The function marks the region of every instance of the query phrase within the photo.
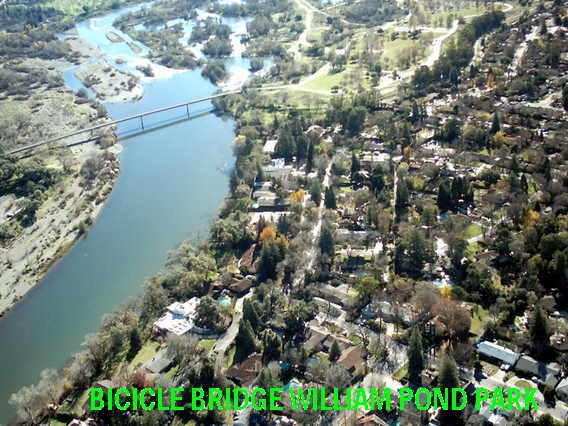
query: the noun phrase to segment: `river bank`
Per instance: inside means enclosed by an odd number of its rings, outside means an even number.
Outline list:
[[[105,153],[94,141],[70,149],[72,157],[77,161],[75,174],[65,179],[53,192],[36,213],[36,221],[32,226],[25,228],[5,247],[0,262],[0,316],[2,316],[36,284],[56,261],[62,257],[78,238],[84,234],[102,209],[104,202],[110,193],[119,174],[119,163],[115,154],[109,151]],[[79,172],[87,162],[97,157],[104,156],[104,162],[94,179],[86,182]],[[48,158],[48,163],[53,167],[62,167],[55,151]],[[7,205],[14,204],[16,200],[7,200]]]
[[[31,156],[23,158],[22,162],[39,159],[58,176],[58,181],[42,195],[42,203],[35,215],[36,219],[30,227],[16,224],[16,216],[29,202],[28,198],[9,194],[0,198],[0,224],[10,225],[15,235],[6,241],[0,250],[0,316],[2,316],[34,286],[54,263],[62,256],[87,229],[101,210],[117,179],[120,168],[116,154],[121,148],[113,147],[107,152],[97,142],[102,140],[105,146],[111,145],[115,138],[112,132],[93,135],[93,141],[67,149],[63,144],[36,149]],[[43,87],[31,91],[28,99],[24,100],[7,97],[0,99],[0,113],[4,119],[24,123],[12,142],[14,147],[59,135],[108,120],[106,110],[98,103],[79,96],[73,90],[55,84]],[[103,54],[94,44],[84,39],[72,38],[64,40],[70,47],[70,55],[57,59],[26,58],[18,65],[32,74],[36,70],[47,70],[47,75],[55,81],[59,80],[63,71],[101,58]],[[94,166],[90,178],[86,177],[86,162]],[[65,141],[68,143],[80,140],[76,138]]]

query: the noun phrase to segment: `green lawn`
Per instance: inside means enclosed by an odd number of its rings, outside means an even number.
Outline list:
[[[398,370],[393,374],[393,378],[398,381],[401,381],[408,373],[408,363],[406,363]]]
[[[63,413],[67,413],[78,417],[83,414],[83,406],[87,401],[89,397],[89,393],[90,389],[86,389],[81,393],[77,399],[75,399],[73,403],[64,402],[57,412]]]
[[[157,342],[151,341],[147,341],[142,347],[132,361],[131,364],[135,366],[143,363],[147,361],[158,352],[160,346]]]
[[[361,340],[357,335],[353,334],[352,334],[348,336],[348,339],[354,343],[356,345],[357,345],[361,344]]]
[[[345,81],[352,79],[355,81],[361,80],[361,84],[364,85],[365,79],[364,80],[365,75],[363,70],[359,69],[359,67],[355,65],[349,65],[343,70],[336,73],[328,73],[317,78],[302,86],[304,88],[312,90],[316,90],[329,91],[331,94],[332,87],[345,85]]]
[[[530,389],[532,388],[531,384],[525,380],[518,380],[515,384],[515,385],[517,388]]]
[[[471,323],[470,332],[478,336],[482,333],[484,328],[483,326],[484,322],[483,320],[485,316],[485,312],[481,306],[477,305],[476,306],[476,310],[474,310],[474,314]]]
[[[475,224],[471,224],[466,230],[465,233],[465,237],[466,239],[470,239],[478,236],[482,234],[483,233],[482,229],[480,225],[473,223]]]
[[[208,351],[213,348],[215,344],[217,341],[217,339],[201,339],[199,343],[204,349]]]
[[[466,250],[466,256],[471,259],[472,258],[479,252],[481,251],[481,247],[479,243],[477,242],[473,242],[475,243],[470,244]]]
[[[236,347],[234,346],[232,346],[227,353],[226,356],[224,364],[225,368],[229,368],[232,364],[233,366],[233,361],[236,351]]]

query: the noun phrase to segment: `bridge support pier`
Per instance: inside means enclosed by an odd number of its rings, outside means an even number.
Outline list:
[[[145,130],[143,121],[143,117],[142,116],[140,117],[142,129],[143,131]]]
[[[189,104],[186,104],[187,115],[189,118],[190,114],[189,109]]]

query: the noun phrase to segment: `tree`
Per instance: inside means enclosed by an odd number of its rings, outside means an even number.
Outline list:
[[[329,355],[329,361],[334,362],[340,357],[342,352],[337,340],[335,339],[334,339],[330,348]]]
[[[405,244],[407,251],[407,259],[410,265],[419,269],[423,267],[424,263],[429,262],[433,259],[433,251],[426,239],[423,232],[417,229],[412,229],[409,233]]]
[[[239,183],[238,173],[237,173],[236,169],[232,169],[230,174],[229,185],[231,194],[234,195]]]
[[[282,350],[282,344],[281,340],[277,334],[267,329],[263,334],[263,356],[265,360],[273,359],[277,359],[280,357]]]
[[[421,384],[420,376],[424,368],[424,358],[422,340],[422,336],[417,325],[415,325],[412,329],[409,341],[408,352],[408,367],[409,381],[416,384]]]
[[[363,306],[367,304],[371,301],[372,297],[377,294],[380,288],[380,282],[372,277],[368,276],[361,279],[361,281],[357,284],[356,289],[357,290],[359,299],[362,305]]]
[[[327,187],[325,191],[325,207],[328,209],[332,210],[337,208],[336,197],[332,187]]]
[[[361,170],[361,164],[359,158],[355,153],[356,152],[352,152],[351,165],[351,175],[350,173],[351,182],[353,182],[356,174]]]
[[[407,183],[405,179],[399,179],[397,186],[396,193],[396,209],[402,209],[406,207],[408,203],[410,194],[409,193],[408,187]]]
[[[278,141],[275,147],[275,156],[278,158],[284,158],[286,162],[292,162],[293,157],[296,153],[296,144],[292,135],[292,133],[288,125],[284,125],[284,126],[280,128],[278,136]]]
[[[308,140],[305,134],[306,133],[301,132],[297,137],[296,142],[296,155],[298,160],[302,160],[306,159],[307,155],[308,147]]]
[[[451,185],[449,179],[446,178],[442,180],[438,190],[437,204],[440,210],[441,211],[445,211],[449,210],[453,208],[453,201],[451,189]]]
[[[383,169],[379,164],[371,171],[370,182],[370,189],[375,194],[376,198],[385,186],[384,173]]]
[[[420,120],[420,114],[418,105],[416,100],[413,100],[412,109],[412,122],[415,123]]]
[[[450,340],[466,335],[469,331],[471,326],[471,317],[468,311],[457,303],[456,301],[441,298],[434,309],[439,318],[440,322],[444,325],[449,336]]]
[[[245,299],[243,305],[243,320],[248,321],[250,324],[253,330],[257,331],[259,324],[260,320],[254,305],[249,299]]]
[[[179,367],[178,372],[182,372],[188,365],[192,361],[196,360],[198,355],[202,352],[202,347],[199,343],[199,341],[196,337],[184,335],[168,334],[167,339],[167,348],[166,350],[168,355]]]
[[[448,353],[446,353],[441,362],[438,379],[438,385],[441,391],[448,389],[449,398],[451,399],[451,390],[459,387],[459,383],[456,364],[452,356]],[[450,408],[447,410],[440,410],[440,422],[442,426],[455,426],[463,424],[463,421],[461,417],[461,411],[455,411]],[[448,407],[451,407],[451,402]],[[460,405],[456,402],[458,406]]]
[[[313,142],[309,142],[308,147],[306,165],[306,174],[307,174],[311,173],[313,168],[314,152],[314,147],[312,143]]]
[[[457,86],[458,84],[458,72],[456,67],[454,66],[452,66],[451,70],[450,68],[449,78],[450,84],[453,85]]]
[[[343,393],[349,384],[351,380],[351,376],[347,370],[343,365],[339,364],[333,364],[327,371],[325,374],[325,384],[326,388],[330,390],[337,388],[339,393]]]
[[[216,331],[223,328],[223,317],[221,314],[221,308],[219,303],[209,296],[203,296],[200,300],[196,308],[196,315],[195,324],[199,327],[205,328],[209,330]]]
[[[497,112],[495,112],[493,116],[493,119],[491,127],[491,134],[495,134],[501,130],[500,118]]]
[[[329,227],[325,226],[322,231],[319,241],[319,247],[323,255],[328,255],[332,260],[335,255],[335,243],[334,238],[332,232]]]
[[[534,345],[533,347],[536,355],[540,355],[541,352],[549,345],[549,341],[551,333],[548,323],[548,321],[541,308],[538,305],[533,312],[529,328],[529,335]]]
[[[252,353],[256,350],[256,343],[255,334],[251,325],[247,320],[241,319],[239,323],[239,329],[235,338],[235,344],[241,355],[241,359],[247,356]]]
[[[16,409],[19,416],[24,422],[28,422],[34,424],[37,419],[37,414],[38,414],[34,408],[34,404],[38,394],[37,389],[33,387],[24,387],[19,391],[11,396],[9,402]]]
[[[270,241],[262,245],[259,262],[257,268],[257,276],[259,282],[266,282],[269,278],[273,280],[277,278],[278,273],[276,268],[280,260],[281,260],[278,248],[278,246],[275,241]]]

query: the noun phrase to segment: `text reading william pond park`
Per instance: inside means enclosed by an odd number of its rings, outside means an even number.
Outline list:
[[[212,388],[205,390],[201,388],[192,388],[187,390],[183,388],[159,389],[146,388],[140,389],[134,388],[130,389],[124,388],[112,389],[90,388],[90,405],[92,411],[109,410],[157,410],[161,411],[242,410],[250,406],[256,410],[267,410],[280,411],[284,409],[282,402],[285,397],[289,395],[289,406],[294,410],[332,411],[373,410],[391,409],[391,388],[347,388],[343,398],[339,389],[335,388],[329,391],[324,388],[291,389],[287,392],[282,388],[277,388],[248,390],[243,388],[224,389]],[[462,410],[467,405],[468,396],[462,388],[445,389],[435,388],[431,389],[419,388],[415,390],[402,387],[399,391],[399,409],[404,410],[413,405],[420,410],[436,409],[451,410]],[[516,410],[538,410],[538,405],[534,398],[537,389],[527,389],[509,388],[505,390],[498,388],[493,391],[483,388],[477,388],[473,396],[476,410],[480,409],[483,403],[490,403],[491,410],[498,408],[509,411]],[[190,403],[183,404],[184,394],[190,397]]]

